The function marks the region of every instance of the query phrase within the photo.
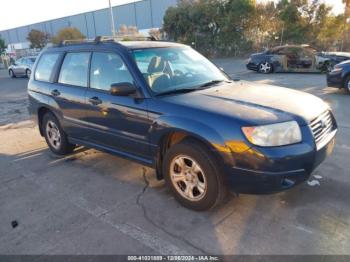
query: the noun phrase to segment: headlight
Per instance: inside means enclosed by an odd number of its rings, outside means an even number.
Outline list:
[[[296,143],[301,142],[302,138],[301,132],[298,123],[295,121],[286,122],[274,124],[258,126],[246,127],[242,127],[242,131],[246,137],[252,144],[265,147],[280,146],[292,144]]]
[[[329,73],[334,74],[336,74],[341,72],[343,69],[340,67],[336,67]]]

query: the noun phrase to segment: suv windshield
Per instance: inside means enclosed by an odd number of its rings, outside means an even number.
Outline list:
[[[216,83],[229,80],[216,66],[203,56],[191,48],[183,48],[174,47],[170,48],[153,48],[137,50],[133,51],[134,58],[140,71],[141,71],[149,86],[155,94],[168,94],[174,92],[176,93],[182,90],[187,91],[192,90],[201,89],[205,86],[209,86]]]

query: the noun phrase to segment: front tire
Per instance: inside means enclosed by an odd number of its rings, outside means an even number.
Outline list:
[[[225,197],[227,193],[227,188],[223,181],[218,162],[211,152],[198,142],[189,140],[186,140],[172,146],[166,153],[163,164],[163,172],[166,183],[172,192],[177,201],[185,207],[198,211],[206,210],[212,208],[221,202]]]
[[[67,136],[61,127],[61,126],[58,120],[52,113],[49,112],[44,115],[42,123],[42,128],[44,135],[46,141],[50,149],[54,154],[59,155],[66,155],[72,152],[76,146],[68,142]]]
[[[9,75],[11,78],[15,78],[16,76],[11,68],[9,71]]]
[[[273,72],[273,69],[272,64],[266,61],[264,62],[259,64],[258,68],[258,72],[261,73],[265,74],[269,74]]]
[[[30,69],[26,69],[26,73],[25,71],[26,75],[26,76],[29,80],[31,74],[31,70]]]

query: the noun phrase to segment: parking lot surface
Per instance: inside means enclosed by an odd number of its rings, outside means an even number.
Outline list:
[[[232,196],[219,208],[206,212],[195,212],[185,209],[176,202],[162,182],[155,179],[153,170],[123,159],[94,150],[81,148],[72,155],[62,158],[56,157],[51,154],[34,124],[29,121],[26,109],[26,78],[10,79],[4,70],[0,70],[0,254],[212,254],[350,254],[350,114],[349,105],[350,97],[345,91],[326,87],[324,74],[277,74],[263,75],[245,70],[244,61],[239,59],[221,59],[215,61],[233,77],[256,82],[282,86],[304,91],[317,95],[329,103],[333,109],[339,126],[337,141],[334,152],[313,174],[309,181],[288,191],[276,194],[259,196],[249,195]],[[16,228],[10,224],[14,221],[19,222]]]

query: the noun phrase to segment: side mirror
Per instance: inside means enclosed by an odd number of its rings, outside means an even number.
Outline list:
[[[136,87],[132,84],[127,82],[123,82],[121,83],[112,83],[110,91],[111,95],[116,96],[128,96],[136,93],[137,91]]]

